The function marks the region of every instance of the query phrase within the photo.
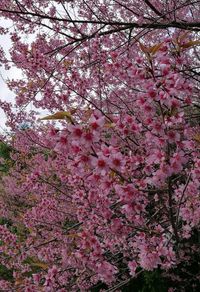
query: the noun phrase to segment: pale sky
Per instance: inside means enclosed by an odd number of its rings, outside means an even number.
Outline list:
[[[16,68],[13,66],[9,71],[4,69],[3,67],[4,66],[0,67],[0,99],[4,101],[13,102],[15,98],[15,94],[9,90],[7,86],[5,81],[8,79],[20,79],[22,76],[20,69]],[[9,50],[12,44],[10,40],[9,35],[0,35],[0,47],[3,47],[3,49],[6,53],[6,54],[9,58]],[[5,127],[6,117],[4,113],[3,110],[2,111],[0,107],[0,133],[1,133],[7,130],[6,125]],[[11,27],[12,23],[11,21],[7,20],[0,20],[0,27]],[[40,114],[41,112],[41,117],[42,117],[49,114],[49,111],[43,110],[39,110]],[[26,108],[36,109],[31,105]],[[31,35],[30,38],[28,39],[31,39]]]
[[[21,76],[20,72],[21,71],[16,68],[12,68],[11,70],[7,71],[2,67],[0,67],[0,99],[3,100],[11,102],[14,101],[14,95],[8,88],[5,82],[7,78],[17,78]],[[0,35],[0,46],[3,47],[4,51],[6,51],[7,56],[9,56],[9,48],[11,47],[11,43],[10,39],[8,35]],[[4,113],[3,110],[0,109],[0,132],[2,132],[2,130],[6,128],[5,126],[6,118]],[[4,27],[9,27],[11,24],[11,22],[7,20],[0,20],[0,26],[6,28]]]

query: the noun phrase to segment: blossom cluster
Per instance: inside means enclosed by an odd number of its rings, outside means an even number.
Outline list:
[[[5,291],[75,291],[90,291],[91,287],[101,287],[102,283],[109,287],[117,288],[124,279],[128,281],[142,271],[152,271],[157,268],[167,271],[189,258],[184,243],[189,240],[200,222],[200,203],[199,198],[200,182],[199,125],[189,118],[195,107],[197,88],[195,80],[186,74],[197,61],[192,56],[195,44],[193,33],[185,33],[177,27],[167,35],[165,31],[158,35],[152,32],[139,38],[124,31],[121,27],[115,28],[121,20],[140,25],[147,21],[150,25],[155,13],[148,9],[149,16],[141,15],[139,8],[134,17],[131,12],[139,1],[126,1],[131,5],[126,7],[118,0],[111,9],[108,1],[94,1],[90,7],[83,1],[55,1],[64,8],[68,22],[60,18],[55,6],[51,6],[48,1],[36,1],[36,7],[28,0],[18,1],[28,10],[19,9],[12,0],[0,4],[0,10],[3,16],[12,20],[20,34],[11,31],[12,48],[10,53],[12,62],[23,71],[24,77],[20,80],[9,80],[8,85],[16,94],[16,107],[19,111],[13,112],[9,103],[0,102],[8,117],[7,125],[13,130],[8,142],[12,148],[11,159],[12,163],[8,173],[4,174],[2,181],[6,195],[0,197],[3,209],[0,213],[11,220],[14,230],[6,225],[0,225],[0,261],[13,272],[13,281],[0,280],[0,290]],[[52,114],[37,121],[34,111],[22,111],[30,103],[38,109],[48,109]],[[80,17],[84,18],[83,23],[72,21],[67,9],[68,5],[76,10]],[[189,9],[178,9],[177,18],[188,17]],[[31,33],[36,34],[32,43],[26,43],[22,36]],[[18,126],[23,120],[31,122],[31,126],[23,129]],[[169,9],[169,18],[172,7],[162,7],[162,1],[158,1],[158,7],[164,14],[165,9]],[[101,30],[99,18],[103,21],[107,31]],[[9,9],[17,9],[18,13],[5,12]],[[191,250],[198,250],[198,246],[194,244]]]

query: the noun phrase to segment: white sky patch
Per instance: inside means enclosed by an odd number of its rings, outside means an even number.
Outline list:
[[[13,80],[11,79],[17,80],[22,78],[23,77],[22,72],[20,69],[16,68],[14,64],[13,64],[9,70],[4,70],[4,66],[0,66],[0,97],[1,101],[5,101],[10,102],[13,104],[13,109],[14,111],[14,106],[15,98],[16,94],[9,89],[6,83],[9,80]],[[9,51],[12,46],[12,42],[11,42],[9,34],[5,35],[0,35],[0,47],[2,47],[4,51],[7,58],[11,60]],[[0,107],[0,133],[9,131],[5,124],[6,122],[6,116],[3,110]],[[0,27],[12,29],[12,21],[7,20],[3,19],[0,19]],[[34,110],[38,111],[38,109],[34,108],[31,103],[26,107],[25,106],[24,110]],[[49,111],[39,109],[39,115],[42,116],[49,114]],[[28,39],[30,44],[35,38],[34,34],[32,37],[31,34]]]
[[[15,78],[20,78],[21,74],[20,70],[17,70],[19,69],[13,67],[9,70],[5,70],[2,65],[2,67],[0,67],[0,99],[3,101],[14,102],[15,97],[14,93],[10,91],[6,83],[7,78],[8,79]],[[11,46],[11,41],[9,35],[0,35],[0,45],[3,49],[7,57],[9,58],[9,50]],[[6,117],[2,109],[0,109],[0,132],[7,129],[6,128],[5,123],[6,121]],[[4,28],[8,28],[12,26],[12,22],[8,20],[4,19],[0,20],[0,26]]]

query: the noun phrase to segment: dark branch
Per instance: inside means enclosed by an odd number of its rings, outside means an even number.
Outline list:
[[[109,26],[115,26],[113,25],[122,26],[124,27],[120,30],[124,30],[132,28],[142,28],[142,29],[146,28],[161,29],[174,28],[178,28],[188,30],[194,29],[199,31],[200,29],[200,22],[178,22],[158,23],[154,23],[156,22],[150,23],[143,23],[141,24],[133,22],[129,22],[111,21],[91,20],[81,20],[67,19],[56,17],[52,17],[48,15],[40,14],[32,12],[19,11],[15,11],[7,9],[2,9],[1,7],[0,11],[5,13],[23,15],[38,17],[42,19],[48,19],[54,21],[58,21],[70,23],[75,24],[75,23],[80,24],[97,24]],[[114,32],[116,30],[111,30],[110,32]],[[109,31],[108,32],[104,32],[105,34],[109,32]]]
[[[153,6],[153,4],[148,0],[144,0],[145,3],[149,6],[152,11],[154,11],[154,13],[163,18],[166,18],[166,16],[161,13],[161,12],[157,10],[155,6]]]

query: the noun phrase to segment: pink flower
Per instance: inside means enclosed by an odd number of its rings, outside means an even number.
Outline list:
[[[73,126],[75,125],[70,125],[69,129],[72,134],[72,137],[75,139],[80,139],[83,133],[82,127],[78,125]]]
[[[110,283],[114,281],[114,276],[117,272],[117,268],[109,263],[110,262],[104,261],[102,262],[97,264],[97,273],[101,281],[102,280],[104,282],[109,284]]]
[[[180,133],[179,132],[174,130],[170,130],[169,132],[168,130],[167,138],[170,143],[174,143],[175,142],[180,141]]]
[[[100,155],[96,158],[97,157],[92,157],[92,164],[95,168],[95,171],[100,174],[102,175],[106,175],[107,171],[108,173],[109,167],[107,163],[107,158],[102,154],[98,154]]]
[[[114,169],[121,170],[122,168],[125,164],[124,158],[122,154],[118,152],[118,153],[111,154],[108,161],[110,167]]]
[[[129,261],[128,266],[130,271],[130,275],[134,277],[135,275],[136,270],[137,266],[137,264],[135,260],[134,260],[130,262]]]
[[[157,92],[153,89],[149,89],[148,94],[151,98],[155,98],[157,94]]]
[[[88,130],[88,131],[83,134],[81,140],[83,145],[87,146],[86,147],[91,145],[92,143],[100,141],[99,140],[99,135],[95,132],[94,134],[93,132]]]
[[[105,117],[103,117],[105,116],[101,117],[98,118],[94,116],[90,119],[89,123],[92,129],[92,130],[97,131],[101,129],[104,125],[105,121]]]

